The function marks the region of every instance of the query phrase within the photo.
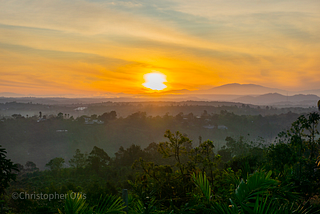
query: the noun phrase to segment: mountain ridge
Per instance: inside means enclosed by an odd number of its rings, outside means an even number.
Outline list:
[[[282,89],[267,87],[260,85],[255,84],[251,84],[229,83],[231,84],[226,84],[214,87],[208,89],[194,90],[183,89],[163,91],[159,91],[153,94],[160,97],[161,96],[169,96],[173,95],[186,96],[196,96],[201,99],[206,97],[210,95],[226,95],[245,96],[249,95],[254,96],[262,95],[272,93],[277,93],[285,96],[285,95],[308,94],[314,94],[320,97],[320,89],[309,90],[299,91],[287,91]],[[101,94],[101,97],[114,97],[133,98],[137,96],[136,94],[116,93],[108,93]],[[37,95],[33,95],[33,97],[57,97],[64,98],[62,97],[71,98],[82,98],[97,97],[95,96],[71,96],[66,94],[64,95],[55,96]],[[30,95],[26,95],[9,92],[0,92],[0,97],[30,97]],[[149,93],[140,93],[139,96],[147,96],[153,95]]]
[[[234,99],[233,101],[246,103],[258,105],[264,105],[281,104],[279,103],[286,104],[293,103],[310,105],[310,103],[314,103],[315,106],[317,104],[316,103],[320,98],[319,96],[312,94],[305,95],[303,94],[298,94],[291,96],[287,96],[276,93],[267,93],[269,94],[265,94],[257,96],[245,96]]]

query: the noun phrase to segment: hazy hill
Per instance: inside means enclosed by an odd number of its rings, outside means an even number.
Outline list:
[[[319,97],[315,95],[307,95],[299,94],[291,96],[286,96],[276,93],[270,93],[266,94],[257,96],[245,96],[238,98],[237,97],[234,101],[252,104],[261,105],[311,105],[313,106],[317,104],[316,103],[320,98],[320,97]]]
[[[0,97],[20,97],[25,96],[23,94],[19,94],[10,92],[0,92]]]
[[[230,84],[223,85],[206,90],[202,90],[190,91],[185,89],[181,90],[173,90],[162,93],[162,98],[166,98],[168,99],[173,97],[179,100],[197,100],[218,101],[232,101],[241,96],[248,95],[248,96],[253,95],[260,95],[264,94],[271,93],[287,94],[287,92],[283,90],[275,88],[271,88],[253,84],[243,84],[234,83]]]
[[[283,102],[300,102],[304,100],[313,100],[317,98],[306,94],[312,94],[320,96],[320,89],[305,91],[287,91],[280,89],[267,87],[254,84],[245,84],[233,83],[219,86],[205,90],[197,90],[191,91],[186,89],[178,90],[172,90],[154,93],[155,94],[145,93],[135,94],[115,93],[117,94],[109,93],[105,93],[98,97],[94,96],[82,97],[76,97],[73,95],[63,95],[55,97],[45,96],[37,96],[25,95],[8,92],[0,92],[0,103],[16,101],[21,102],[35,102],[45,104],[64,104],[85,103],[114,102],[135,102],[158,101],[184,101],[188,100],[207,101],[234,101],[259,104]],[[277,95],[273,95],[269,99],[269,95],[265,97],[257,98],[255,97],[259,95],[265,95],[268,94],[279,94]],[[285,95],[291,95],[289,100]],[[295,95],[293,94],[304,94],[302,95]],[[20,98],[17,100],[14,98]]]
[[[269,93],[275,93],[286,94],[286,91],[279,89],[275,88],[271,88],[253,84],[245,84],[231,83],[233,84],[228,84],[212,88],[208,90],[205,91],[208,93],[217,94],[221,94],[248,95],[259,95]]]
[[[320,96],[320,89],[315,89],[313,90],[307,90],[299,92],[299,93],[304,94],[314,94],[318,96]]]

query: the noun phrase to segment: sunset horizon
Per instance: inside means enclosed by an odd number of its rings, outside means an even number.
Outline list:
[[[289,1],[224,1],[220,0],[208,1],[204,0],[195,2],[175,0],[171,1],[73,1],[23,1],[17,2],[3,0],[0,12],[0,77],[0,91],[26,95],[47,96],[72,94],[76,96],[99,96],[107,93],[116,94],[158,94],[163,92],[143,86],[146,74],[156,72],[166,76],[164,92],[184,90],[199,91],[232,83],[253,84],[289,91],[299,91],[319,89],[320,85],[320,28],[319,1],[311,0],[306,3],[297,0]]]
[[[133,214],[241,214],[245,213],[264,214],[318,214],[320,210],[320,0],[66,0],[0,0],[0,197],[1,213],[20,214],[100,214],[104,213]]]
[[[39,90],[38,93],[18,93],[7,91],[0,91],[0,97],[33,97],[44,98],[49,97],[72,98],[136,98],[137,100],[140,98],[150,98],[165,97],[169,99],[173,98],[175,96],[185,96],[187,99],[189,95],[195,95],[194,99],[198,95],[231,95],[235,95],[242,96],[251,95],[255,96],[274,93],[288,96],[288,95],[292,96],[301,94],[306,95],[316,95],[320,97],[320,88],[314,88],[310,90],[285,90],[281,88],[274,88],[266,87],[262,85],[252,84],[229,83],[224,85],[214,86],[208,86],[208,88],[191,90],[186,89],[174,90],[169,90],[165,88],[160,90],[152,89],[143,86],[140,88],[145,88],[143,92],[137,93],[110,92],[78,93],[58,93],[54,92],[47,94],[42,93]],[[263,91],[258,90],[257,92],[256,87]]]

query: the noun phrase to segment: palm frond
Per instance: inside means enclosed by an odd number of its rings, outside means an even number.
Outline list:
[[[285,203],[287,204],[282,204],[279,208],[279,213],[284,214],[316,214],[320,213],[320,209],[318,208],[312,207],[309,203],[303,204],[305,205],[300,204],[298,205],[295,203]]]
[[[107,195],[104,199],[101,195],[98,206],[97,205],[94,209],[94,213],[99,214],[125,214],[126,212],[122,210],[126,207],[125,206],[124,203],[121,197],[114,196],[110,195]]]
[[[82,194],[80,193],[78,193],[68,192],[65,200],[65,204],[64,213],[67,214],[84,214],[88,212],[88,206]],[[63,213],[63,212],[59,210],[57,211],[61,214]]]
[[[209,181],[208,180],[205,173],[203,175],[199,174],[196,176],[194,172],[192,175],[192,178],[195,184],[201,191],[204,197],[209,201],[211,200],[211,192],[212,192]]]
[[[237,200],[238,203],[246,203],[250,201],[251,200],[255,201],[256,197],[259,195],[266,195],[269,193],[269,189],[272,188],[276,187],[279,183],[278,181],[271,178],[270,177],[272,173],[270,170],[266,175],[264,171],[258,171],[253,174],[247,178],[246,182],[243,181],[245,180],[241,180],[240,184],[238,186],[235,191],[235,196]]]
[[[160,213],[160,211],[158,211],[157,212],[156,207],[157,209],[156,204],[157,203],[156,198],[150,198],[148,202],[146,203],[145,203],[139,199],[136,198],[136,199],[132,201],[132,206],[128,207],[130,208],[130,213],[137,214],[147,214]]]
[[[211,205],[213,211],[210,213],[214,212],[212,213],[223,214],[237,214],[239,213],[237,207],[232,205],[222,204],[216,203],[218,202],[213,202]]]

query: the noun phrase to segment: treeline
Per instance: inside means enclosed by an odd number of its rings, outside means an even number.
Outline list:
[[[84,151],[90,152],[93,145],[103,149],[112,155],[118,150],[119,146],[128,147],[132,144],[140,145],[142,148],[146,148],[150,142],[158,142],[164,140],[163,134],[167,129],[174,130],[180,130],[181,133],[188,133],[189,138],[196,142],[200,136],[204,139],[211,139],[215,141],[216,145],[216,150],[225,145],[225,137],[230,136],[236,137],[245,136],[250,140],[255,140],[261,137],[270,142],[281,131],[291,126],[289,125],[300,115],[290,112],[285,114],[264,116],[258,115],[238,115],[223,109],[219,114],[212,114],[204,110],[200,115],[179,113],[175,115],[166,114],[162,116],[147,116],[147,112],[137,112],[132,114],[125,118],[118,117],[117,112],[113,111],[107,112],[100,115],[82,116],[75,118],[66,113],[61,112],[56,115],[46,115],[41,112],[35,117],[27,117],[19,114],[15,114],[10,118],[3,118],[0,122],[0,142],[9,152],[9,157],[16,162],[21,163],[28,161],[32,161],[38,165],[40,169],[44,169],[45,164],[53,158],[58,156],[68,160],[72,157],[73,153],[77,149]]]
[[[167,114],[167,112],[171,115],[176,115],[182,112],[185,114],[192,112],[196,115],[201,115],[204,110],[211,114],[219,114],[223,109],[239,115],[257,115],[261,114],[263,116],[267,115],[282,114],[291,111],[299,114],[308,113],[316,110],[316,106],[306,108],[290,106],[292,107],[284,107],[262,106],[250,105],[232,102],[204,101],[162,102],[112,102],[94,103],[92,99],[91,102],[80,102],[80,100],[73,100],[76,102],[69,102],[70,100],[66,99],[67,102],[61,101],[56,102],[50,99],[52,102],[43,102],[45,99],[38,99],[39,103],[52,103],[50,104],[38,104],[38,102],[23,101],[19,99],[16,101],[10,102],[0,99],[0,117],[7,117],[13,114],[20,114],[25,117],[29,117],[38,116],[38,112],[42,111],[44,115],[55,115],[59,112],[62,112],[76,118],[80,115],[85,115],[89,116],[93,114],[101,115],[105,112],[109,112],[113,110],[117,112],[119,117],[126,117],[138,111],[144,112],[148,112],[148,115],[154,116]]]
[[[267,146],[262,139],[258,141],[249,141],[242,137],[236,138],[227,136],[225,146],[215,153],[215,142],[199,138],[197,142],[192,142],[188,136],[179,132],[165,131],[165,141],[158,143],[152,143],[143,150],[139,145],[132,144],[129,148],[120,147],[113,158],[101,148],[94,146],[91,152],[87,154],[77,149],[72,158],[67,162],[69,166],[64,165],[66,161],[60,157],[52,159],[47,163],[48,171],[39,171],[35,165],[28,162],[25,168],[19,165],[20,171],[16,180],[7,191],[8,195],[4,196],[6,208],[14,212],[23,213],[55,213],[58,209],[63,211],[67,206],[63,200],[12,200],[10,192],[28,192],[57,193],[80,192],[86,195],[86,201],[81,201],[94,209],[95,205],[101,204],[101,196],[112,195],[119,197],[122,189],[129,189],[129,213],[300,213],[319,213],[320,203],[319,197],[320,185],[320,140],[317,126],[320,120],[319,113],[299,116],[287,131],[280,133],[275,143]],[[73,199],[68,199],[68,203],[76,203]]]

